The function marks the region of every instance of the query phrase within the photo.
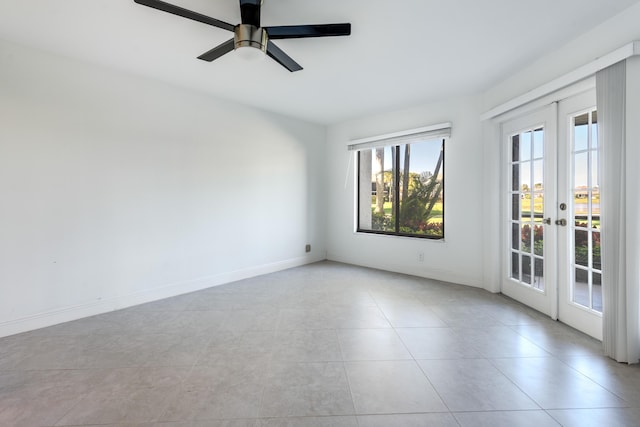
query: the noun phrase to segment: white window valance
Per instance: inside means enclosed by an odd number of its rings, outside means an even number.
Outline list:
[[[447,138],[451,136],[452,123],[447,122],[415,129],[408,130],[382,135],[359,139],[351,140],[348,146],[348,151],[357,151],[388,146],[392,146],[442,138]]]

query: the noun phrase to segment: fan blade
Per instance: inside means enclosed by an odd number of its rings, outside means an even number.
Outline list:
[[[279,26],[267,27],[264,27],[270,39],[279,39],[302,38],[318,37],[341,36],[346,36],[351,34],[351,23],[341,23],[339,24],[309,25]]]
[[[216,59],[233,50],[234,50],[235,44],[234,39],[231,39],[217,46],[203,54],[197,58],[203,60],[210,62]]]
[[[260,27],[260,20],[261,8],[262,0],[240,0],[241,18],[242,24],[252,25],[256,27]]]
[[[290,57],[279,48],[272,42],[268,40],[267,47],[267,55],[268,55],[291,72],[302,70],[303,68]]]
[[[134,0],[136,3],[166,12],[199,22],[207,24],[233,32],[235,27],[234,25],[192,11],[158,0]]]

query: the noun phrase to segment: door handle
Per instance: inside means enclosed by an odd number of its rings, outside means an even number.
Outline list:
[[[551,223],[551,218],[547,218],[542,220],[543,224],[547,224],[550,225]]]
[[[563,219],[556,220],[555,223],[556,225],[565,226],[567,225],[567,220],[563,218]]]

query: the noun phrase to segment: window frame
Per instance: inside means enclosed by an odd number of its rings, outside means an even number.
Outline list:
[[[361,175],[360,171],[362,150],[358,150],[354,153],[356,157],[355,165],[356,181],[356,215],[355,219],[356,223],[356,233],[412,238],[425,239],[433,241],[444,241],[446,235],[445,228],[445,202],[446,188],[445,181],[446,147],[449,136],[438,136],[434,137],[425,137],[421,139],[417,139],[410,143],[402,144],[398,142],[385,145],[380,145],[376,148],[390,148],[396,153],[393,157],[395,161],[392,166],[393,176],[393,191],[395,201],[400,193],[400,177],[401,173],[400,162],[401,145],[417,144],[430,141],[440,141],[442,149],[442,161],[439,174],[442,176],[442,188],[440,196],[442,203],[442,234],[438,236],[426,234],[421,234],[402,232],[400,224],[400,211],[401,203],[397,202],[393,203],[394,231],[376,230],[368,229],[360,227],[361,213]],[[368,148],[372,150],[375,148]]]

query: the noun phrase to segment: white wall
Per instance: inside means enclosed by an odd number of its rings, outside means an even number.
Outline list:
[[[481,208],[482,204],[482,150],[479,100],[475,98],[464,98],[426,105],[386,114],[382,114],[331,126],[328,130],[327,180],[328,190],[328,259],[475,286],[481,286],[483,273],[481,254],[483,248]],[[415,128],[448,121],[453,123],[452,135],[445,148],[445,241],[385,236],[354,232],[354,206],[355,182],[353,154],[347,151],[347,145],[350,140]],[[424,252],[425,262],[418,262],[418,252]]]
[[[635,40],[640,40],[640,2],[597,26],[588,32],[566,44],[558,47],[556,50],[538,58],[532,58],[531,65],[506,79],[483,94],[483,112],[536,88],[578,68]]]
[[[0,336],[210,286],[325,258],[324,128],[153,82],[0,41],[0,252]],[[313,245],[310,255],[303,251],[306,243]]]

